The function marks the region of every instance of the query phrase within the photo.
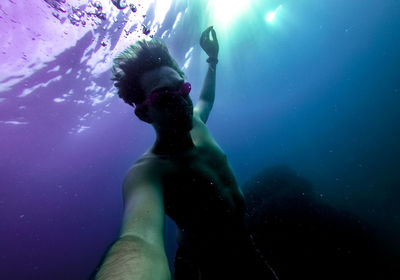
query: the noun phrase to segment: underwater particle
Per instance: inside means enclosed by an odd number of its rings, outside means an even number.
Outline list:
[[[137,10],[136,6],[134,4],[130,4],[129,6],[131,10],[131,11],[135,13]]]
[[[132,33],[128,30],[124,29],[125,35],[126,37],[130,35]]]
[[[18,217],[22,219],[23,217],[24,219],[24,216],[26,215],[22,214]]]
[[[107,43],[103,41],[102,40],[101,45],[104,47],[108,46],[107,45]]]
[[[142,25],[142,33],[146,35],[148,35],[150,33],[150,29],[145,25]]]
[[[127,6],[126,1],[124,0],[111,0],[111,1],[114,5],[116,7],[121,10],[126,8]]]

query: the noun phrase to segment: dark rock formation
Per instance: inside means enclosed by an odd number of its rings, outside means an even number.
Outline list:
[[[349,213],[335,209],[326,203],[314,193],[312,184],[285,166],[279,166],[265,170],[246,183],[243,187],[247,203],[248,213],[248,225],[257,246],[281,279],[399,279],[399,272],[396,266],[400,265],[399,256],[389,250],[377,237],[377,231],[360,219]]]

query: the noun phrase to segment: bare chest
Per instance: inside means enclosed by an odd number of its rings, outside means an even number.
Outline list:
[[[239,189],[235,178],[225,156],[221,151],[210,149],[198,149],[197,151],[186,156],[174,159],[169,170],[163,177],[164,200],[166,213],[181,227],[188,228],[198,225],[214,223],[223,223],[228,222],[233,219],[239,219],[244,211],[244,202],[243,197]]]

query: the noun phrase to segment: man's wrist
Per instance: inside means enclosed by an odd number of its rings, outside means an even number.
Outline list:
[[[209,63],[211,65],[216,65],[218,62],[218,58],[216,57],[210,57],[207,59],[207,63]]]

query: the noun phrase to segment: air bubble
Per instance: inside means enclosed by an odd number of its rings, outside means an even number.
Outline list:
[[[75,14],[71,14],[73,15],[69,15],[70,22],[75,25],[77,25],[80,21],[80,17]]]
[[[143,26],[142,31],[143,34],[148,35],[150,33],[150,29],[147,27],[148,26],[142,25]]]
[[[97,13],[96,15],[99,19],[104,20],[106,19],[106,14],[102,12]]]
[[[54,12],[51,14],[56,18],[60,20],[60,15],[58,13]]]
[[[66,13],[66,11],[63,7],[59,6],[56,8],[56,9],[63,13]]]
[[[102,6],[100,2],[98,1],[97,1],[93,3],[93,6],[99,10],[102,10]]]
[[[126,1],[124,0],[111,0],[111,1],[114,5],[116,7],[121,10],[126,8],[127,6]]]
[[[131,11],[135,13],[137,10],[136,6],[134,4],[130,4],[129,6],[131,10]]]

